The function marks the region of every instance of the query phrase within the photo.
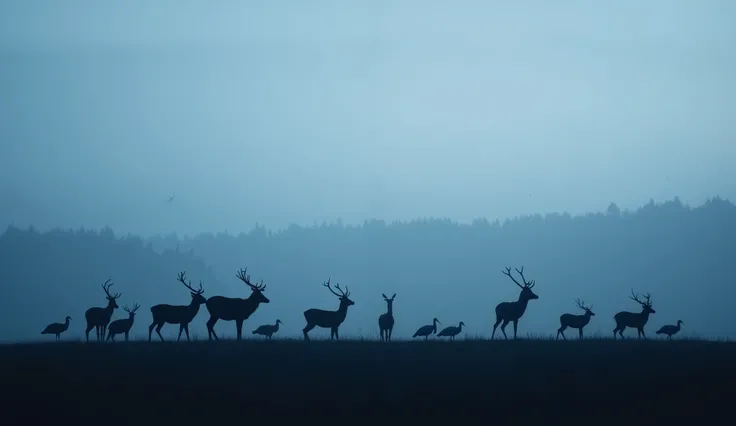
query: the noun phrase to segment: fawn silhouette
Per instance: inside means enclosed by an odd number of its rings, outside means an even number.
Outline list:
[[[566,340],[564,333],[564,329],[568,328],[578,329],[579,333],[579,338],[583,339],[583,328],[591,321],[591,317],[596,315],[592,311],[592,306],[586,307],[583,301],[576,299],[576,306],[584,311],[584,315],[578,315],[567,313],[560,315],[560,327],[558,330],[556,339],[559,339],[560,335]]]
[[[160,332],[165,323],[174,324],[179,324],[180,328],[177,342],[181,340],[182,331],[186,332],[187,341],[189,341],[189,335],[188,326],[197,314],[201,305],[207,301],[202,295],[204,291],[202,287],[202,282],[199,283],[199,288],[195,290],[191,285],[191,279],[187,285],[185,274],[186,270],[177,275],[177,281],[181,282],[186,288],[190,290],[191,300],[190,305],[179,305],[159,304],[151,307],[153,321],[149,327],[149,342],[150,342],[153,329],[156,327],[156,331],[161,341],[165,341]]]
[[[116,301],[121,295],[121,293],[117,293],[112,296],[109,291],[113,284],[109,278],[102,286],[105,293],[108,304],[105,308],[97,307],[89,308],[85,313],[85,317],[87,325],[85,332],[86,341],[89,342],[89,333],[94,327],[96,330],[98,343],[104,341],[106,328],[110,322],[114,309],[118,308]]]
[[[454,340],[455,336],[461,332],[462,328],[465,324],[461,321],[457,327],[453,326],[449,326],[445,328],[439,333],[436,335],[439,337],[450,337],[450,340]]]
[[[433,318],[433,323],[430,325],[425,325],[420,327],[415,333],[412,337],[425,337],[425,340],[427,340],[429,336],[437,332],[437,324],[441,322],[437,318]]]
[[[330,336],[330,340],[336,339],[339,340],[339,335],[338,328],[344,321],[346,317],[348,307],[355,304],[349,297],[350,292],[346,285],[344,292],[340,287],[338,282],[335,287],[340,293],[335,292],[330,285],[330,279],[322,284],[332,293],[339,298],[340,303],[337,311],[331,311],[313,308],[305,311],[304,316],[307,324],[303,330],[304,339],[309,342],[308,332],[317,326],[323,328],[330,328],[331,332]]]
[[[382,341],[390,341],[394,324],[393,309],[393,304],[396,294],[394,293],[390,300],[384,293],[382,295],[387,304],[387,312],[379,316],[378,323],[379,323],[380,335]]]
[[[124,307],[124,309],[130,316],[126,319],[119,319],[109,324],[108,329],[108,333],[107,340],[111,340],[115,343],[115,338],[114,338],[116,334],[124,334],[126,343],[129,339],[129,332],[134,322],[134,318],[136,313],[140,306],[139,304],[135,304],[132,310],[127,308],[127,306]]]
[[[657,334],[663,334],[667,335],[667,340],[671,340],[673,335],[678,333],[679,332],[681,328],[681,324],[685,324],[682,322],[684,321],[678,320],[676,325],[666,325],[661,327],[656,333]]]
[[[627,327],[636,328],[638,333],[638,338],[646,337],[644,331],[644,327],[648,320],[650,314],[655,314],[656,312],[652,307],[652,303],[650,299],[651,294],[647,293],[643,295],[645,299],[644,301],[640,300],[637,294],[632,289],[630,298],[642,306],[642,311],[639,313],[634,313],[626,311],[619,312],[613,316],[616,323],[616,327],[613,332],[615,340],[617,331],[621,338],[624,338],[623,332]]]
[[[55,340],[60,340],[60,334],[64,332],[68,329],[70,323],[71,317],[66,316],[64,323],[53,323],[48,325],[40,334],[55,334]]]
[[[279,324],[283,324],[278,318],[274,324],[270,324],[262,325],[252,332],[253,335],[265,335],[267,340],[271,340],[273,334],[279,330]]]
[[[515,280],[511,273],[510,267],[506,267],[502,273],[510,278],[521,290],[518,300],[514,302],[503,302],[498,304],[495,309],[496,317],[496,321],[494,325],[491,340],[494,336],[497,328],[502,321],[501,330],[507,340],[505,329],[509,322],[513,322],[514,332],[514,339],[517,339],[517,328],[518,322],[525,312],[529,300],[538,299],[538,296],[531,290],[535,285],[535,279],[528,283],[523,274],[524,268],[522,265],[521,270],[516,268],[517,273],[519,274],[524,284],[523,285]]]
[[[263,285],[263,281],[259,284],[255,285],[250,282],[250,276],[246,274],[247,268],[238,270],[236,277],[252,289],[252,293],[247,299],[237,298],[232,298],[221,296],[213,296],[206,301],[206,305],[207,309],[210,314],[210,318],[206,323],[208,330],[208,336],[211,341],[213,337],[217,340],[219,339],[214,330],[214,325],[219,319],[236,322],[237,340],[241,340],[242,332],[242,327],[244,320],[248,319],[258,307],[260,303],[270,303],[269,299],[262,294],[267,285]]]

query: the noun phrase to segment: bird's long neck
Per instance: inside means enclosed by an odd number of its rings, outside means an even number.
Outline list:
[[[274,330],[277,331],[278,331],[279,327],[279,322],[276,322],[274,326]]]
[[[461,322],[458,326],[458,330],[459,332],[462,331],[463,324]]]
[[[435,319],[433,322],[433,332],[435,332],[436,334],[437,328],[437,322]]]

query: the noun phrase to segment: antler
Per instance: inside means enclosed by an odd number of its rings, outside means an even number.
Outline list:
[[[191,287],[191,280],[189,280],[189,285],[185,280],[185,276],[186,272],[184,271],[179,273],[177,280],[181,282],[183,284],[193,293],[198,294],[202,294],[203,292],[202,283],[200,279],[199,289],[197,290]]]
[[[140,305],[136,303],[134,305],[132,310],[127,307],[127,305],[124,306],[124,310],[130,314],[132,314],[136,312],[139,309]]]
[[[579,299],[576,299],[576,304],[579,308],[584,310],[588,310],[592,309],[592,306],[588,307],[586,307],[584,302]]]
[[[238,278],[250,287],[251,289],[261,291],[265,290],[266,286],[267,285],[263,285],[263,280],[258,284],[255,285],[250,282],[250,277],[247,273],[247,267],[244,269],[241,268],[237,273],[236,276]]]
[[[530,281],[532,282],[527,282],[523,274],[524,267],[522,265],[521,270],[515,268],[517,272],[521,277],[524,285],[520,284],[519,282],[515,280],[511,273],[511,267],[505,267],[505,271],[502,271],[503,274],[508,276],[515,284],[521,288],[532,288],[535,284],[535,280]]]
[[[642,296],[647,300],[643,301],[638,298],[638,294],[636,294],[631,288],[632,297],[630,297],[631,299],[644,306],[651,306],[652,304],[650,300],[651,294],[647,293]]]
[[[396,293],[395,292],[391,298],[389,298],[384,294],[382,293],[383,298],[387,301],[392,300],[395,298]]]
[[[330,279],[328,279],[328,281],[324,283],[323,282],[323,286],[327,287],[334,295],[341,298],[342,297],[348,297],[350,293],[348,287],[346,286],[344,291],[340,288],[339,283],[336,284],[336,288],[341,294],[336,293],[331,287],[330,284]]]
[[[103,289],[106,294],[107,298],[112,299],[116,299],[120,297],[122,293],[116,293],[115,295],[111,295],[109,291],[113,284],[115,283],[111,283],[111,279],[109,279],[105,281],[105,282],[102,286]],[[109,282],[110,284],[108,285]]]

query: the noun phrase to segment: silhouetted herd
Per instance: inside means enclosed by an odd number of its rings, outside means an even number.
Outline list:
[[[238,271],[236,276],[253,291],[247,299],[216,296],[206,299],[201,281],[197,290],[187,281],[185,272],[181,272],[177,278],[190,292],[192,300],[188,305],[159,304],[151,307],[152,321],[149,327],[149,343],[154,329],[163,342],[160,331],[166,323],[179,325],[178,342],[184,332],[189,342],[189,325],[198,313],[201,305],[205,305],[210,317],[206,323],[209,339],[219,340],[214,328],[218,320],[235,321],[238,341],[242,338],[242,323],[251,316],[261,303],[270,303],[263,293],[267,286],[262,283],[252,284],[246,268]],[[89,342],[89,332],[95,327],[98,342],[115,339],[115,335],[124,334],[127,342],[139,305],[135,304],[133,309],[123,308],[130,315],[125,319],[111,320],[121,293],[110,294],[110,289],[114,284],[109,279],[102,285],[107,301],[106,307],[91,307],[85,313],[86,324],[85,337]],[[309,309],[304,312],[306,324],[303,330],[304,339],[309,341],[309,331],[316,327],[330,328],[330,339],[339,339],[339,327],[346,319],[348,307],[354,305],[347,285],[343,291],[338,282],[333,288],[329,280],[322,285],[339,299],[338,310]],[[496,330],[500,323],[503,336],[507,339],[505,329],[509,322],[513,323],[515,340],[517,336],[518,322],[525,312],[529,301],[539,298],[533,291],[535,280],[526,281],[523,267],[517,270],[521,283],[513,277],[510,266],[501,272],[510,278],[521,290],[518,300],[499,303],[495,309],[496,317],[491,338],[495,337]],[[639,338],[646,337],[644,329],[650,314],[654,314],[650,294],[645,294],[642,299],[632,290],[631,299],[643,306],[640,313],[623,311],[613,315],[616,326],[613,332],[623,338],[623,331],[628,327],[636,329]],[[576,298],[576,305],[585,312],[581,315],[566,313],[560,316],[560,326],[557,332],[557,340],[561,336],[565,339],[564,331],[568,328],[578,329],[580,339],[583,337],[583,329],[595,315],[591,307]],[[465,322],[460,321],[458,326],[449,326],[437,333],[438,318],[433,318],[432,324],[420,327],[412,337],[428,337],[434,334],[439,337],[449,337],[451,341],[461,332]],[[378,321],[381,341],[391,341],[394,324],[393,305],[396,293],[390,298],[382,294],[387,304],[387,312],[380,315]],[[64,323],[54,323],[47,326],[41,334],[53,334],[58,341],[61,334],[69,328],[71,317],[67,316]],[[261,325],[251,333],[270,339],[279,329],[280,319],[273,324]],[[680,330],[682,321],[678,320],[676,325],[664,325],[656,333],[666,335],[669,339]]]

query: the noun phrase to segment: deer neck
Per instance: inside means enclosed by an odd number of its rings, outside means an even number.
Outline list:
[[[524,313],[527,307],[529,301],[530,300],[522,295],[520,295],[517,304],[520,314]]]
[[[348,305],[344,303],[341,303],[336,313],[337,316],[341,321],[344,320],[347,314]]]
[[[650,314],[646,309],[642,309],[642,313],[641,311],[640,316],[641,317],[644,323],[646,323]]]
[[[590,314],[586,312],[583,316],[584,322],[584,324],[588,324],[589,323],[591,319],[591,315]]]
[[[111,317],[115,308],[114,305],[114,300],[109,300],[107,305],[104,309],[105,314]]]
[[[390,316],[392,316],[393,311],[392,304],[388,304],[387,307],[387,314]]]
[[[194,299],[193,298],[191,302],[189,305],[189,309],[192,316],[193,319],[197,314],[200,308],[200,303],[199,303]]]

